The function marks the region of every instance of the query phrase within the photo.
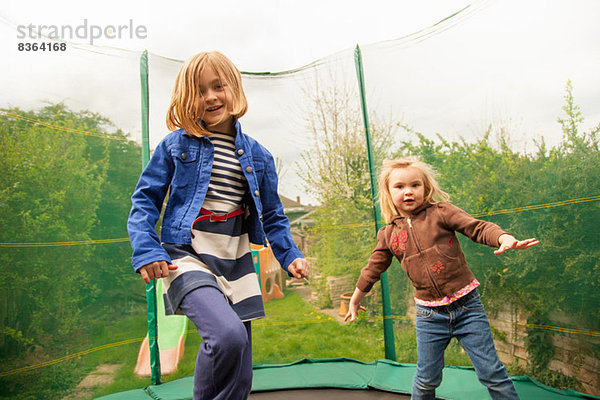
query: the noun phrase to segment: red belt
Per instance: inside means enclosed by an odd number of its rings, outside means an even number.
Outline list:
[[[229,213],[220,213],[214,212],[201,208],[200,213],[201,215],[194,220],[194,225],[198,221],[202,221],[207,220],[211,222],[222,222],[226,221],[230,218],[240,215],[244,212],[244,209],[240,207],[240,208],[233,211]]]

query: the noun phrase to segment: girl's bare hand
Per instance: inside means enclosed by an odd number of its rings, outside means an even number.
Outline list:
[[[351,320],[348,322],[352,322],[357,318],[359,310],[360,311],[367,311],[365,307],[361,306],[360,304],[356,305],[350,303],[348,312],[345,317],[343,321],[348,321],[349,318]]]
[[[300,279],[304,278],[308,276],[310,272],[310,263],[303,258],[296,258],[289,264],[288,268],[288,272],[292,274],[296,278]]]
[[[532,238],[520,241],[516,240],[512,235],[502,234],[499,239],[500,246],[498,250],[494,251],[494,254],[498,255],[503,253],[507,250],[512,249],[520,250],[528,248],[536,245],[540,243],[538,239]]]
[[[143,266],[139,270],[142,278],[146,284],[150,284],[151,280],[168,276],[170,270],[176,270],[178,267],[174,265],[170,264],[165,261],[156,261]]]

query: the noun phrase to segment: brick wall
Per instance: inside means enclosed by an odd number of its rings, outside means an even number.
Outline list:
[[[497,350],[499,357],[504,364],[509,364],[516,363],[522,366],[526,366],[528,357],[524,339],[527,335],[525,329],[525,325],[527,322],[527,315],[517,312],[507,307],[500,311],[492,312],[488,312],[488,316],[494,337]]]
[[[354,288],[354,283],[349,276],[328,276],[326,279],[326,283],[329,293],[332,304],[334,309],[339,309],[341,300],[341,294],[349,292],[353,292]]]
[[[596,354],[600,346],[600,338],[592,336],[572,333],[552,332],[552,341],[555,348],[554,357],[548,365],[548,369],[576,379],[581,383],[583,392],[594,395],[600,395],[600,360]],[[494,334],[496,347],[501,361],[506,364],[516,362],[521,365],[527,365],[528,356],[524,339],[527,335],[525,328],[527,321],[527,314],[521,310],[515,310],[505,306],[503,310],[487,314]],[[556,326],[568,326],[572,324],[564,323],[567,318],[563,316],[552,316],[552,318],[562,322],[555,323]]]

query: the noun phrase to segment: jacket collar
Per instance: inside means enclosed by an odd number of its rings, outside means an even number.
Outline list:
[[[432,204],[428,202],[424,202],[411,213],[409,217],[412,218],[417,215],[421,213],[422,211],[431,206],[432,206]],[[401,221],[406,219],[407,218],[401,215],[398,215],[393,219],[391,223],[395,224],[398,226],[400,226]]]
[[[241,125],[239,121],[240,120],[236,120],[234,126],[236,133],[236,138],[242,134]],[[191,138],[196,138],[194,137],[201,138],[205,136],[199,137],[197,136],[189,133],[182,128],[180,128],[180,134],[183,136],[187,136]]]

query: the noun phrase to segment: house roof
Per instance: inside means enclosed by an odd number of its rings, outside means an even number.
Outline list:
[[[311,215],[316,211],[317,207],[310,205],[305,205],[301,204],[299,196],[295,201],[289,198],[280,194],[280,198],[284,207],[284,212],[289,219],[292,226],[311,225],[315,222],[312,219]]]
[[[308,212],[314,209],[316,207],[309,205],[305,205],[301,204],[299,196],[294,200],[280,194],[279,196],[283,205],[284,209],[286,213],[291,212]]]

